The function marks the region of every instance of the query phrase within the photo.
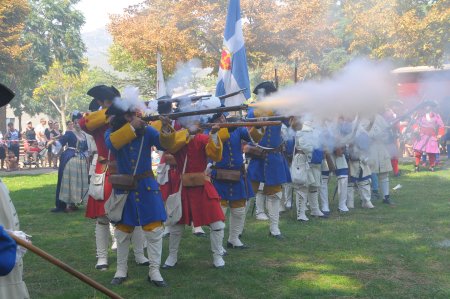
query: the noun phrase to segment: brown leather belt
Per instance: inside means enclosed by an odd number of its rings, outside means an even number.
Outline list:
[[[149,177],[154,178],[154,174],[152,170],[148,170],[150,171],[147,171],[141,174],[138,174],[134,175],[135,180],[139,180]]]
[[[266,153],[282,153],[284,148],[283,145],[284,144],[279,145],[278,147],[270,149],[265,149],[264,147],[263,151]]]

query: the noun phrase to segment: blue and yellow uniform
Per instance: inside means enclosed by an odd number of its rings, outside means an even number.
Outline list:
[[[147,173],[150,175],[139,180],[137,189],[129,193],[123,212],[123,216],[119,224],[123,224],[129,226],[143,226],[145,231],[145,226],[151,223],[160,223],[166,221],[166,213],[158,184],[152,175],[151,162],[151,147],[156,146],[159,150],[164,150],[164,145],[170,145],[172,135],[160,135],[158,131],[150,126],[146,127],[143,135],[138,137],[131,125],[127,123],[122,128],[112,133],[110,128],[105,134],[106,144],[116,158],[118,170],[119,174],[132,174],[136,166],[136,176]],[[138,158],[141,142],[143,142],[141,156],[138,163]],[[124,191],[116,190],[117,194]]]
[[[257,158],[252,158],[248,167],[248,176],[251,181],[264,183],[265,194],[274,194],[281,191],[281,185],[285,183],[291,182],[291,178],[288,164],[284,156],[283,156],[281,148],[283,143],[281,131],[282,125],[277,126],[270,126],[266,128],[264,135],[258,144],[260,147],[274,149],[272,153],[270,149],[265,157],[261,159]],[[271,113],[265,113],[266,115],[259,111],[250,109],[248,115],[249,118],[265,116],[270,116]],[[255,186],[254,186],[254,190],[256,193]]]
[[[219,136],[223,144],[222,160],[216,163],[211,173],[211,176],[215,187],[222,199],[228,201],[234,201],[245,200],[254,196],[249,180],[244,179],[245,170],[244,169],[244,162],[242,148],[242,141],[251,142],[251,140],[258,140],[261,138],[256,130],[252,130],[252,139],[248,130],[246,127],[238,127],[237,129],[231,130],[224,128],[219,131]],[[236,170],[241,172],[241,177],[239,182],[216,180],[217,173],[217,169]]]
[[[167,286],[159,271],[161,259],[162,247],[163,222],[167,219],[163,201],[159,187],[153,175],[151,167],[151,147],[154,146],[161,150],[168,148],[174,143],[175,134],[160,134],[157,130],[150,126],[143,128],[138,135],[129,122],[116,130],[108,129],[105,134],[106,145],[116,158],[118,173],[133,175],[136,168],[135,177],[137,181],[137,188],[129,192],[126,201],[122,214],[122,218],[116,226],[115,234],[117,241],[117,269],[111,284],[121,284],[127,277],[128,268],[127,264],[130,239],[135,226],[142,226],[147,245],[147,249],[149,264],[149,280],[158,286]],[[116,188],[114,192],[121,193],[126,192]],[[142,144],[142,150],[139,158],[139,154]]]

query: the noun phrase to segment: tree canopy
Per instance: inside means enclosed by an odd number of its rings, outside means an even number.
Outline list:
[[[243,27],[247,50],[249,67],[257,77],[269,79],[273,78],[274,68],[278,68],[278,74],[282,80],[289,80],[293,78],[294,65],[297,65],[299,79],[304,79],[312,76],[329,74],[339,68],[354,56],[363,55],[378,59],[391,59],[399,65],[442,64],[445,58],[445,50],[449,43],[449,29],[450,5],[449,0],[430,1],[380,0],[350,1],[313,0],[309,1],[287,0],[278,1],[270,0],[241,0]],[[115,49],[120,51],[112,51],[113,60],[119,63],[120,57],[127,55],[127,59],[138,61],[143,68],[155,69],[156,53],[160,52],[163,56],[163,63],[166,73],[172,74],[178,61],[187,61],[195,57],[201,59],[205,66],[218,67],[228,1],[188,0],[167,1],[161,0],[150,0],[128,8],[124,14],[113,16],[109,28],[113,36]]]

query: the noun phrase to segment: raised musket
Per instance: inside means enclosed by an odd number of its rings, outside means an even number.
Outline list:
[[[418,104],[405,113],[397,117],[396,118],[396,119],[389,123],[389,127],[393,127],[394,126],[401,121],[402,121],[409,118],[410,117],[417,111],[422,108],[426,106],[431,102],[428,101],[423,101]]]
[[[154,121],[159,120],[160,116],[169,117],[167,118],[173,119],[177,119],[183,117],[200,115],[213,114],[227,112],[239,111],[248,109],[248,105],[243,104],[241,105],[225,107],[221,107],[209,109],[199,110],[190,111],[182,112],[167,114],[142,117],[142,120],[149,122],[150,121]]]
[[[279,122],[290,120],[291,118],[292,117],[278,116],[270,116],[268,117],[262,117],[250,118],[246,118],[242,119],[242,121],[247,122],[251,122],[268,121],[281,121]]]
[[[191,100],[193,103],[202,99],[211,98],[212,96],[211,94],[201,95],[195,95],[195,93],[192,93],[188,94],[169,99],[166,100],[174,102],[184,99]],[[246,88],[233,92],[223,95],[217,97],[221,100],[223,100],[227,98],[232,97],[241,93],[246,90]]]
[[[259,122],[239,122],[219,123],[211,123],[203,124],[200,126],[205,127],[211,127],[217,125],[221,128],[228,128],[245,127],[249,127],[253,126],[256,127],[273,126],[277,126],[281,125],[281,121],[261,121]]]

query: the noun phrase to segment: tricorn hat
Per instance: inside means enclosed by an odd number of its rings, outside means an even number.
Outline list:
[[[100,107],[97,102],[97,101],[101,101],[102,102],[106,100],[110,100],[111,101],[115,99],[113,98],[120,97],[120,92],[113,86],[99,85],[92,87],[89,91],[88,89],[87,95],[91,96],[94,98],[89,105],[89,110],[91,111],[95,111],[99,109]]]
[[[0,83],[0,107],[2,107],[6,105],[14,98],[15,94],[9,88],[4,85]]]
[[[264,95],[268,95],[277,91],[277,89],[273,82],[271,81],[265,81],[260,83],[254,88],[253,92],[255,95],[259,95],[261,92],[262,89]]]

